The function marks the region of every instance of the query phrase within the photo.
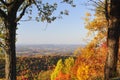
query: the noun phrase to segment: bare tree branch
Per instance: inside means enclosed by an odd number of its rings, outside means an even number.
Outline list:
[[[17,22],[24,16],[25,12],[25,11],[29,5],[30,4],[26,5],[21,13],[18,18],[16,18],[15,22]]]
[[[18,22],[24,15],[27,8],[28,7],[33,3],[36,5],[36,3],[35,0],[29,0],[29,3],[23,9],[21,13],[18,18],[16,18],[15,22]],[[24,2],[24,0],[22,0]],[[21,1],[21,0],[20,0]]]
[[[104,10],[100,10],[92,9],[88,8],[89,10],[96,11],[104,13],[106,12]]]
[[[107,22],[109,19],[108,8],[108,0],[105,0],[105,15]]]
[[[97,2],[93,0],[90,0],[90,1],[95,3],[97,5],[104,9],[106,9],[102,6]],[[98,0],[100,1],[102,0]]]
[[[105,4],[103,1],[99,0],[99,2],[102,2],[100,3]]]

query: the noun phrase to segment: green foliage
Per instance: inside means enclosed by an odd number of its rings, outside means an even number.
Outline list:
[[[59,77],[60,75],[63,75],[64,78],[66,74],[70,74],[71,75],[71,69],[73,67],[74,64],[74,59],[72,57],[70,57],[64,60],[63,62],[61,58],[57,63],[57,66],[55,67],[55,69],[51,75],[51,80],[55,80],[57,77]],[[62,76],[60,78],[62,78]],[[64,75],[63,74],[64,74]]]
[[[51,80],[55,80],[55,79],[58,75],[61,70],[62,70],[63,66],[63,63],[61,58],[57,63],[57,66],[56,66],[54,71],[51,75]]]
[[[67,74],[71,72],[71,69],[74,64],[74,59],[71,57],[67,58],[69,59],[65,59],[64,64],[63,72]]]

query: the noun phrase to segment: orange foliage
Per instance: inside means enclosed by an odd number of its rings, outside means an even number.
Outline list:
[[[106,44],[104,43],[100,45],[102,46],[98,47],[95,47],[94,44],[91,43],[89,44],[84,48],[82,48],[80,49],[80,53],[79,55],[75,61],[75,63],[73,67],[70,68],[71,72],[67,73],[63,73],[65,72],[63,71],[60,71],[55,79],[56,80],[90,80],[103,79],[104,75],[103,76],[104,72],[104,66],[106,58],[107,48]],[[66,68],[67,67],[63,67],[63,70]]]
[[[67,79],[64,78],[66,74],[60,73],[59,74],[56,80],[71,80],[71,78],[74,78],[76,80],[94,80],[101,79],[99,80],[103,79],[104,75],[104,65],[106,60],[107,50],[106,42],[107,28],[107,22],[105,18],[102,13],[97,14],[96,12],[95,17],[91,22],[90,16],[91,18],[91,14],[90,13],[86,13],[86,17],[85,19],[86,23],[86,27],[89,31],[93,33],[95,31],[97,31],[97,34],[96,35],[90,43],[84,48],[77,49],[75,52],[75,56],[76,54],[78,55],[74,65],[71,69],[72,74],[69,74],[73,76],[71,76]],[[91,35],[90,33],[89,35]]]
[[[103,42],[106,42],[107,28],[107,26],[108,28],[106,19],[103,15],[103,13],[99,13],[99,15],[96,11],[95,18],[92,20],[90,19],[91,15],[90,13],[86,13],[85,23],[86,25],[85,27],[89,30],[89,34],[87,35],[91,35],[91,31],[92,33],[96,31],[96,35],[93,39],[86,47],[81,49],[81,48],[77,50],[81,50],[80,51],[76,51],[75,53],[80,52],[78,57],[77,58],[75,62],[75,64],[72,69],[73,73],[74,76],[77,77],[77,80],[91,80],[102,79],[104,76],[104,66],[106,59],[107,52],[107,48],[106,43]]]
[[[70,80],[71,76],[70,74],[66,74],[62,72],[60,72],[56,78],[55,80]]]
[[[86,26],[85,24],[86,29],[90,30],[91,31],[96,31],[105,30],[106,27],[106,30],[108,26],[107,23],[108,23],[106,19],[106,18],[103,13],[98,13],[100,14],[96,13],[94,16],[96,17],[92,20],[90,19],[91,17],[90,13],[86,13],[86,17],[84,18],[85,22]]]
[[[64,73],[64,71],[60,71],[55,79],[56,80],[95,80],[99,78],[100,79],[101,79],[105,76],[103,75],[104,73],[104,66],[106,58],[107,48],[106,43],[101,44],[99,47],[95,47],[95,45],[91,43],[89,44],[84,48],[82,48],[78,49],[80,53],[76,60],[75,59],[75,64],[72,66],[70,70],[72,71],[68,73]],[[64,66],[63,69],[64,70],[67,68]]]
[[[107,47],[106,48],[103,44],[101,47],[97,48],[96,48],[91,44],[89,44],[89,45],[82,49],[81,50],[82,55],[81,53],[76,60],[75,64],[72,70],[73,70],[74,76],[75,76],[79,79],[77,80],[86,80],[90,79],[88,80],[95,78],[99,76],[100,77],[102,76],[103,78],[104,68],[104,64],[106,59]]]

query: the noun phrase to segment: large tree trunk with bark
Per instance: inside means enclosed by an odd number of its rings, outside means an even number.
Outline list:
[[[17,10],[15,6],[14,5],[16,4],[14,4],[10,5],[7,9],[7,17],[4,22],[5,24],[5,49],[6,53],[5,54],[5,60],[6,58],[5,62],[6,60],[5,67],[5,76],[6,80],[16,80],[16,48],[15,44],[16,40],[16,29],[17,23],[15,21],[17,13]],[[14,0],[9,0],[6,2],[10,3]]]
[[[105,66],[105,80],[111,80],[109,79],[113,78],[117,76],[117,65],[118,55],[119,45],[119,41],[120,27],[120,9],[119,11],[120,5],[120,0],[111,0],[110,3],[111,1],[110,12],[110,16],[109,14],[110,18],[110,23],[108,29],[108,35],[107,39],[108,45],[107,43],[108,48],[108,52]]]
[[[14,8],[12,4],[9,8],[8,6],[7,13],[8,11],[8,15],[5,21],[4,20],[5,26],[5,52],[6,50],[5,59],[6,59],[5,70],[6,80],[16,80],[16,48],[15,44],[16,40],[15,42],[16,38],[16,29],[17,23],[15,22],[16,16],[16,11],[14,11],[14,9],[12,8]]]
[[[4,19],[5,27],[5,52],[6,50],[5,57],[6,61],[5,66],[5,76],[6,80],[16,80],[16,48],[15,44],[16,40],[16,29],[17,23],[16,18],[17,20],[16,16],[17,18],[17,12],[19,8],[25,0],[6,0],[6,4],[7,3],[11,5],[7,6],[7,11],[6,15],[7,14]],[[24,14],[25,13],[22,13],[20,17],[21,18]],[[25,10],[22,11],[24,12]]]
[[[108,51],[105,67],[105,80],[109,80],[109,79],[114,77],[118,75],[116,75],[117,73],[117,69],[116,71],[117,67],[118,54],[119,44],[119,34],[120,28],[119,30],[120,26],[120,21],[115,21],[114,23],[113,21],[109,29],[108,30]]]
[[[16,49],[15,51],[16,47],[15,49],[15,43],[16,29],[16,23],[7,21],[5,21],[6,32],[5,35],[6,35],[5,38],[5,44],[6,44],[5,48],[6,52],[5,57],[6,61],[5,68],[6,80],[16,80]]]

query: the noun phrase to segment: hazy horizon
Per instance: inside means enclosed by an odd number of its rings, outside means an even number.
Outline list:
[[[17,46],[21,45],[19,46],[24,45],[22,46],[27,45],[29,45],[27,46],[32,45],[87,45],[85,44],[16,44],[16,46]]]

